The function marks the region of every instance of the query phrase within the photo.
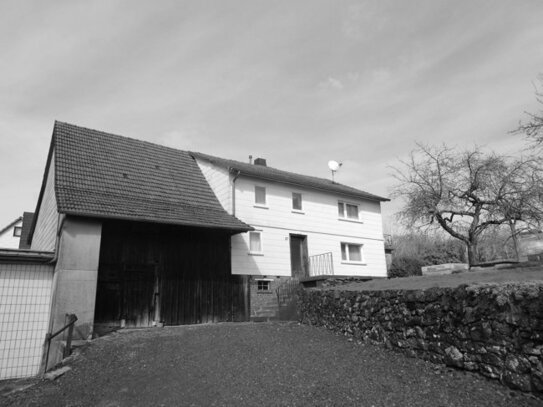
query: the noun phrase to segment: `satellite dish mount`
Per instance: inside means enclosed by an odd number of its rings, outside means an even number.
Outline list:
[[[332,160],[328,162],[328,166],[331,171],[332,175],[332,182],[335,182],[334,175],[335,177],[335,172],[337,172],[342,165],[342,163],[338,163],[337,161]]]

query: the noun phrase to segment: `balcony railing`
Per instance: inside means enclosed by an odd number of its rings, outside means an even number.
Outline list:
[[[328,252],[320,254],[317,255],[309,256],[309,277],[312,277],[324,275],[334,275],[333,263],[333,259],[332,252]]]

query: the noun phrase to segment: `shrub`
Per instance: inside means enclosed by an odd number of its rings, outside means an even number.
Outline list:
[[[401,256],[397,256],[393,258],[388,275],[390,278],[401,277],[418,276],[422,275],[421,267],[425,265],[421,260],[415,257]]]

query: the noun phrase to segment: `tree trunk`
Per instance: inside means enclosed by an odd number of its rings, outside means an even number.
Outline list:
[[[465,244],[467,244],[468,256],[468,263],[470,270],[473,265],[474,265],[478,263],[477,244],[472,242],[469,242]]]
[[[511,220],[509,223],[511,231],[511,235],[513,243],[514,253],[515,251],[515,260],[520,261],[519,251],[518,246],[518,237],[516,231],[516,225],[514,220]]]

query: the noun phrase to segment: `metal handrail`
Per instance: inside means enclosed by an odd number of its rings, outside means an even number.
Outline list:
[[[333,256],[332,252],[322,253],[323,254],[314,255],[309,257],[309,265],[310,263],[309,272],[309,277],[314,277],[322,275],[334,275],[333,260]]]
[[[51,340],[63,332],[68,328],[68,337],[66,342],[66,346],[63,353],[63,357],[67,357],[71,352],[71,344],[73,332],[74,324],[78,319],[75,314],[66,314],[66,316],[69,320],[67,324],[63,327],[54,333],[47,333],[45,340],[47,343],[47,349],[45,362],[44,369],[44,373],[47,372],[47,369],[51,344]]]

